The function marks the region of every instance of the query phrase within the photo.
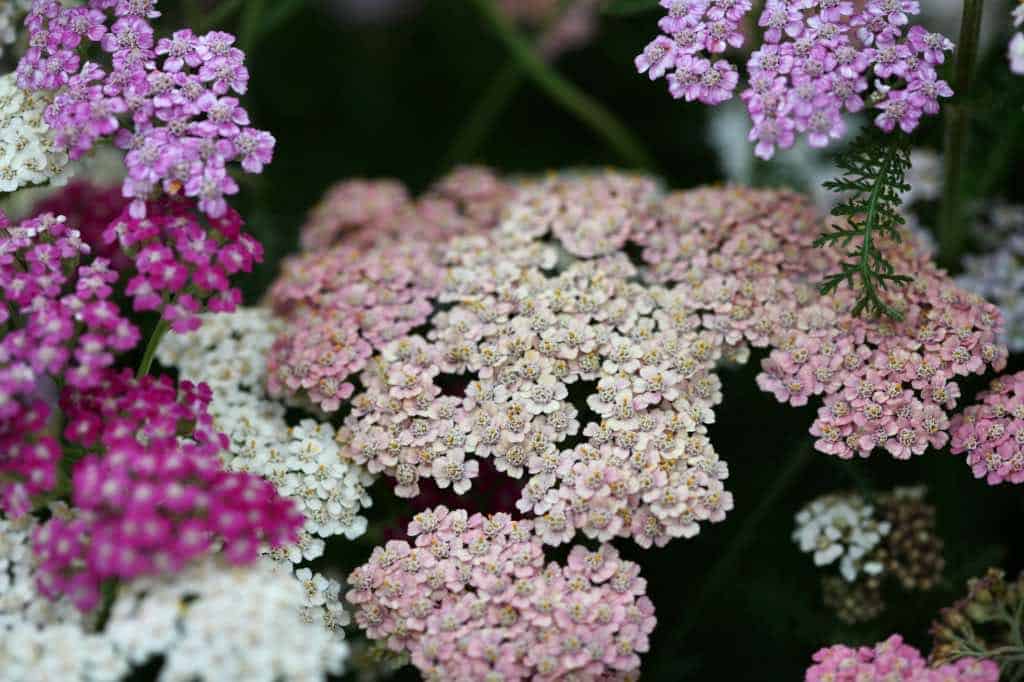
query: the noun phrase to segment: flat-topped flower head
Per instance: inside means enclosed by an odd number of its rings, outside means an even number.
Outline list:
[[[537,526],[529,520],[513,521],[507,514],[483,515],[440,507],[418,513],[408,530],[412,543],[396,540],[374,550],[368,563],[357,568],[348,578],[347,601],[356,606],[355,621],[370,639],[383,641],[394,651],[408,652],[412,663],[424,674],[440,679],[629,679],[640,670],[640,655],[648,650],[648,638],[656,623],[653,605],[645,595],[646,585],[637,565],[621,558],[612,546],[603,544],[595,552],[578,545],[572,548],[565,564],[546,563]]]
[[[195,200],[201,212],[218,219],[228,212],[225,198],[239,191],[227,168],[235,162],[247,173],[259,173],[272,158],[275,141],[271,134],[251,127],[248,115],[235,96],[247,92],[249,76],[243,51],[234,46],[234,36],[217,30],[198,37],[186,29],[158,39],[151,21],[160,17],[154,1],[93,2],[86,6],[67,7],[57,0],[36,0],[26,20],[30,46],[16,68],[17,86],[30,93],[46,93],[51,99],[42,118],[53,133],[54,147],[75,159],[85,156],[101,139],[110,138],[125,151],[127,175],[121,187],[135,218],[146,217],[147,201],[159,195],[183,195]],[[101,63],[80,60],[77,48],[82,43],[99,43]]]
[[[834,645],[820,650],[813,655],[814,664],[806,671],[805,682],[830,682],[834,680],[853,680],[868,682],[882,682],[887,679],[911,682],[943,682],[947,680],[957,680],[961,682],[999,682],[999,665],[993,661],[966,657],[952,663],[932,668],[917,649],[905,643],[900,635],[894,634],[885,640],[874,645],[854,648],[843,645]]]

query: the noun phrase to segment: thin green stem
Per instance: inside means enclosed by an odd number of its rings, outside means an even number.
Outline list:
[[[265,11],[266,0],[247,0],[245,10],[242,15],[241,24],[239,31],[239,45],[246,54],[250,54],[259,34],[261,21],[264,15]]]
[[[688,606],[688,614],[683,624],[675,632],[676,641],[683,640],[704,615],[707,604],[722,588],[725,582],[732,578],[736,570],[738,561],[755,535],[762,522],[786,490],[796,479],[811,460],[813,447],[811,439],[807,439],[798,451],[790,457],[785,467],[781,469],[765,492],[756,508],[749,515],[731,543],[729,549],[705,572],[708,577],[698,595]]]
[[[165,319],[160,319],[150,336],[137,372],[137,377],[140,378],[149,374],[158,347],[162,339],[170,329],[169,323]]]
[[[984,0],[964,0],[963,12],[954,72],[955,100],[946,106],[944,154],[944,189],[940,215],[939,252],[941,263],[949,269],[958,264],[966,245],[967,235],[963,209],[964,200],[962,168],[967,146],[969,127],[969,102],[972,76],[977,55]]]
[[[450,148],[443,167],[447,169],[462,162],[470,161],[503,111],[520,88],[524,79],[522,71],[515,60],[510,60],[493,79],[462,127]]]
[[[655,163],[640,141],[608,110],[599,102],[561,75],[535,52],[529,41],[521,35],[495,4],[494,0],[471,0],[481,15],[492,27],[496,35],[505,45],[526,76],[556,102],[588,126],[598,135],[630,166],[653,170]]]
[[[220,26],[224,22],[239,10],[243,4],[243,0],[223,0],[214,7],[200,20],[194,25],[199,27],[197,31],[201,33]]]

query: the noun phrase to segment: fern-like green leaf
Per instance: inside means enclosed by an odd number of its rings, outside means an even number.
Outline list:
[[[902,196],[909,188],[905,181],[906,172],[910,167],[909,146],[906,137],[898,134],[885,136],[873,130],[858,137],[853,143],[850,150],[839,157],[840,176],[823,184],[825,188],[843,195],[843,200],[832,210],[831,215],[845,219],[842,223],[832,224],[815,242],[815,246],[842,249],[846,258],[841,264],[840,272],[828,276],[818,287],[823,294],[834,293],[844,282],[857,291],[858,297],[852,312],[856,316],[863,314],[902,319],[902,313],[883,299],[881,294],[891,285],[901,286],[911,281],[912,277],[897,273],[877,245],[877,237],[887,237],[897,242],[902,238],[899,227],[905,223],[899,211]]]

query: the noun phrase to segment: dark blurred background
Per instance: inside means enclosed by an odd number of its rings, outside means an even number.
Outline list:
[[[1024,491],[1014,485],[994,488],[973,479],[962,459],[939,451],[901,463],[884,456],[846,462],[807,452],[813,410],[783,407],[753,384],[760,358],[756,353],[745,369],[722,371],[725,397],[710,437],[729,466],[736,507],[723,523],[706,527],[697,538],[646,551],[621,541],[619,549],[642,564],[660,622],[643,665],[643,681],[742,680],[772,682],[801,679],[813,651],[832,642],[869,643],[897,631],[926,651],[930,646],[927,626],[938,610],[963,594],[965,580],[996,564],[1014,575],[1024,567]],[[468,0],[301,2],[274,0],[264,5],[263,19],[246,12],[249,0],[219,22],[228,31],[250,22],[251,90],[246,100],[255,124],[272,131],[278,140],[276,159],[263,176],[247,179],[237,203],[268,250],[268,262],[247,283],[247,295],[254,301],[275,275],[277,261],[294,248],[305,213],[332,182],[351,177],[396,177],[418,192],[458,162],[484,163],[513,174],[584,165],[621,165],[622,159],[604,141],[527,79],[518,78],[478,142],[457,159],[451,152],[497,80],[516,73],[507,50]],[[946,581],[926,596],[887,594],[889,607],[875,623],[844,627],[821,604],[818,571],[790,540],[795,512],[817,495],[843,488],[886,488],[927,483],[946,545]],[[602,17],[591,42],[558,58],[553,67],[624,122],[654,159],[651,169],[676,188],[726,180],[709,139],[709,114],[704,108],[672,101],[663,87],[635,74],[631,60],[654,34],[657,11]],[[1004,35],[996,33],[983,61],[969,176],[972,187],[985,194],[1020,200],[1021,85],[1012,83],[1003,58]],[[335,546],[331,559],[343,570],[364,562],[384,528],[409,512],[378,482],[369,516],[373,531],[359,541]],[[931,121],[920,132],[919,143],[935,147],[941,138],[940,122]],[[760,163],[754,178],[767,185],[785,180]],[[985,381],[977,381],[963,391],[969,397]],[[251,27],[273,14],[265,31]],[[417,679],[407,668],[398,677]],[[1010,369],[1024,367],[1016,358]]]

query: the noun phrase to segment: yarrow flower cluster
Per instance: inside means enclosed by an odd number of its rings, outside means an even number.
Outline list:
[[[117,187],[96,185],[86,180],[75,180],[31,207],[32,213],[37,216],[49,213],[65,217],[65,222],[78,230],[82,240],[89,246],[91,255],[106,258],[115,270],[122,272],[129,268],[130,261],[117,242],[104,242],[103,235],[110,224],[122,214],[128,204]]]
[[[66,7],[58,0],[36,0],[26,20],[30,47],[20,61],[16,72],[19,87],[30,92],[52,92],[53,100],[43,117],[54,133],[56,145],[76,160],[91,150],[99,139],[110,137],[126,152],[125,163],[128,173],[121,190],[131,200],[132,216],[140,219],[146,215],[146,201],[161,191],[171,195],[183,194],[196,200],[201,211],[216,219],[228,210],[224,197],[237,193],[239,187],[228,172],[228,165],[237,161],[245,172],[259,173],[271,159],[275,141],[269,133],[250,127],[248,114],[232,94],[245,94],[249,78],[242,51],[234,46],[235,36],[217,30],[198,37],[189,29],[177,31],[170,37],[157,39],[151,21],[159,16],[156,0],[92,0],[85,6]],[[109,60],[108,65],[82,60],[78,51],[82,44],[96,43]]]
[[[839,560],[839,573],[849,582],[854,582],[861,573],[871,576],[880,574],[884,568],[883,564],[871,557],[871,553],[891,530],[891,524],[876,518],[875,508],[855,493],[825,495],[818,498],[800,511],[796,516],[797,527],[792,536],[802,552],[813,554],[815,566],[825,566]]]
[[[880,110],[873,122],[882,130],[890,133],[897,127],[908,133],[916,128],[922,116],[939,112],[939,99],[952,96],[950,85],[938,78],[937,69],[954,45],[945,37],[916,25],[907,29],[909,17],[921,11],[917,0],[868,0],[860,10],[849,0],[768,0],[758,20],[764,43],[750,55],[746,66],[748,87],[742,92],[753,125],[748,138],[756,144],[755,154],[770,159],[777,148],[791,148],[798,135],[805,135],[810,146],[822,147],[845,134],[844,112],[856,113],[868,105]],[[714,106],[732,98],[739,81],[738,69],[721,54],[744,43],[741,24],[752,7],[750,0],[660,0],[668,14],[658,22],[662,32],[636,59],[637,69],[652,79],[667,78],[671,96]]]
[[[412,662],[428,680],[628,679],[640,666],[639,654],[648,650],[648,636],[655,626],[654,607],[645,595],[646,585],[636,564],[621,559],[613,547],[603,544],[596,552],[575,545],[564,565],[544,562],[543,545],[533,521],[513,521],[506,513],[487,516],[439,507],[419,513],[408,527],[415,544],[395,540],[374,550],[369,561],[349,575],[347,599],[357,607],[355,620],[371,639],[386,641],[391,650],[410,652]]]
[[[307,419],[291,428],[285,420],[285,407],[266,395],[267,354],[282,325],[266,310],[246,307],[231,314],[203,315],[203,325],[193,333],[168,335],[157,353],[162,365],[175,367],[183,378],[208,385],[212,391],[210,411],[215,429],[228,437],[227,447],[221,453],[229,470],[249,472],[267,479],[282,494],[294,500],[305,519],[297,544],[280,548],[277,552],[297,564],[323,555],[324,539],[340,534],[352,540],[365,532],[368,520],[358,513],[372,502],[366,490],[374,479],[362,468],[342,459],[333,426]]]
[[[855,649],[844,645],[836,645],[819,650],[813,655],[814,664],[805,673],[805,682],[879,682],[888,681],[927,682],[998,682],[1000,673],[998,665],[993,661],[967,658],[936,667],[929,667],[927,662],[918,650],[904,642],[900,635],[892,635],[887,639],[872,646],[863,646]]]
[[[986,249],[980,253],[964,255],[963,272],[956,280],[958,285],[983,297],[999,307],[1004,319],[1004,328],[1000,341],[1006,344],[1011,352],[1024,351],[1024,296],[1020,295],[1024,287],[1024,206],[998,203],[990,208],[974,227],[973,235]]]
[[[856,492],[835,493],[818,498],[798,513],[793,538],[803,552],[813,554],[816,567],[838,564],[838,575],[822,575],[822,590],[825,604],[845,622],[853,623],[874,619],[885,607],[882,592],[883,580],[893,578],[903,590],[930,590],[941,580],[944,563],[942,552],[943,543],[935,531],[935,507],[924,502],[925,488],[898,488],[877,497],[873,504]]]
[[[34,534],[35,553],[40,563],[38,577],[41,592],[52,598],[66,593],[81,610],[91,610],[99,603],[101,582],[111,578],[125,579],[179,570],[189,562],[219,548],[228,560],[239,565],[253,561],[263,546],[277,547],[293,541],[302,519],[292,502],[279,496],[270,483],[250,474],[227,472],[222,468],[219,453],[226,444],[223,435],[216,432],[206,408],[211,398],[210,389],[183,381],[176,386],[170,378],[134,377],[127,372],[108,372],[92,389],[65,392],[61,402],[66,418],[63,438],[86,453],[74,463],[71,478],[73,513],[54,516]]]
[[[134,311],[158,311],[174,331],[185,332],[198,328],[202,311],[232,312],[241,301],[241,291],[231,285],[230,277],[249,271],[263,259],[263,247],[254,237],[242,231],[243,219],[234,209],[228,208],[217,218],[200,216],[195,210],[194,202],[181,198],[166,198],[147,203],[146,217],[136,219],[127,208],[103,233],[104,244],[115,245],[134,262],[134,275],[126,282],[125,293],[132,299]]]
[[[51,490],[55,484],[61,449],[55,438],[42,432],[51,411],[44,397],[50,378],[59,380],[70,388],[88,390],[98,385],[117,354],[133,348],[140,338],[137,328],[123,316],[111,298],[118,275],[103,258],[88,259],[89,249],[78,231],[68,226],[64,218],[47,214],[16,225],[0,224],[0,377],[0,508],[16,517],[31,509],[31,497]]]
[[[976,478],[984,478],[989,485],[997,485],[1003,483],[1019,484],[1024,483],[1024,371],[1015,374],[1001,376],[991,382],[988,390],[978,395],[975,403],[953,418],[951,429],[953,435],[951,449],[954,454],[967,454],[966,460]]]
[[[14,73],[0,76],[0,192],[12,192],[22,187],[50,182],[58,185],[66,181],[66,167],[70,157],[55,141],[53,132],[44,120],[44,112],[51,102],[45,93],[25,92],[16,85]]]
[[[479,459],[489,459],[498,470],[525,482],[518,508],[536,515],[549,543],[568,542],[577,530],[604,541],[619,534],[647,545],[695,534],[702,520],[719,521],[733,504],[722,483],[728,473],[705,436],[722,393],[714,369],[719,362],[746,360],[750,346],[774,348],[757,382],[780,400],[802,406],[815,394],[826,394],[826,405],[813,430],[823,451],[847,457],[881,446],[901,458],[946,444],[947,414],[959,393],[951,378],[1005,362],[1006,351],[994,343],[1000,324],[997,310],[960,291],[910,244],[879,244],[921,279],[907,295],[904,322],[881,324],[853,317],[854,293],[845,291],[821,298],[814,286],[836,266],[834,255],[812,247],[822,219],[797,195],[737,189],[702,189],[665,195],[649,178],[607,172],[565,174],[520,182],[508,199],[497,227],[447,241],[389,240],[365,250],[346,245],[343,230],[337,246],[292,260],[272,290],[272,302],[286,324],[268,360],[270,394],[314,404],[327,413],[350,409],[337,436],[346,458],[395,478],[399,496],[415,496],[422,478],[463,494],[479,473]],[[373,213],[375,224],[385,225],[399,214],[390,209]],[[636,266],[623,253],[631,248],[641,259]]]
[[[349,622],[338,601],[337,582],[329,592],[303,586],[286,568],[266,559],[249,566],[225,568],[208,559],[177,575],[134,581],[119,593],[104,634],[135,665],[143,665],[157,655],[165,658],[159,679],[209,681],[246,679],[256,682],[275,682],[279,680],[316,680],[343,673],[349,645],[312,620],[307,612],[330,600],[336,628]]]

